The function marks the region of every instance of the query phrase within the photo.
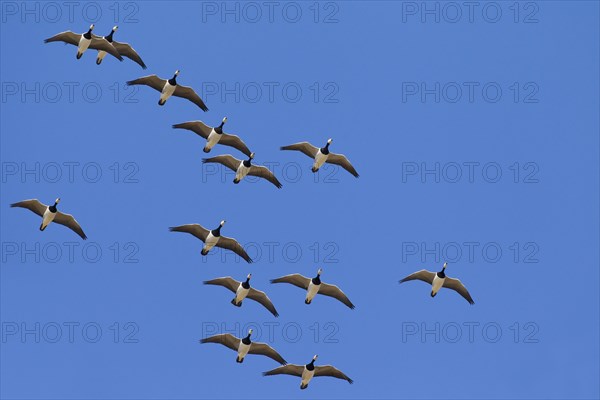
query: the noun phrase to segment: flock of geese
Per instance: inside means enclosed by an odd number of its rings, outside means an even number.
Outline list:
[[[203,163],[219,163],[235,172],[234,184],[238,183],[249,175],[265,179],[278,188],[283,186],[268,168],[251,164],[255,155],[240,137],[222,131],[228,118],[223,118],[218,126],[211,127],[200,121],[191,121],[173,125],[173,129],[185,129],[193,132],[206,141],[203,150],[207,154],[218,144],[235,148],[249,158],[241,160],[231,155],[220,155],[203,159]],[[345,373],[330,365],[316,366],[317,354],[305,365],[288,364],[282,356],[268,344],[251,341],[252,329],[244,338],[238,338],[230,334],[221,334],[201,339],[199,343],[217,343],[237,352],[236,362],[242,363],[248,354],[264,355],[283,365],[262,374],[266,376],[283,374],[301,377],[300,389],[306,389],[312,377],[327,376],[353,382]],[[96,65],[100,65],[107,53],[122,62],[125,56],[140,65],[143,69],[147,68],[141,57],[128,43],[117,42],[113,37],[119,27],[115,26],[107,36],[93,35],[93,23],[86,32],[79,34],[69,31],[63,32],[45,40],[45,42],[63,42],[77,47],[76,59],[80,59],[89,48],[97,51]],[[220,234],[225,223],[223,219],[215,229],[208,229],[198,224],[192,224],[170,227],[169,231],[188,233],[203,242],[201,253],[204,257],[215,247],[232,251],[250,264],[252,260],[237,240]],[[322,269],[318,269],[316,276],[311,278],[295,273],[271,280],[272,284],[287,283],[305,290],[305,304],[311,304],[317,294],[332,297],[351,309],[356,307],[338,286],[321,282]],[[157,104],[164,106],[168,99],[173,96],[187,99],[206,112],[208,107],[192,88],[177,83],[178,69],[170,79],[162,79],[155,75],[151,75],[128,81],[127,85],[146,85],[161,93]],[[269,297],[264,292],[250,286],[251,274],[247,274],[245,281],[239,281],[229,276],[204,281],[205,285],[221,286],[235,294],[230,303],[240,308],[246,298],[258,302],[276,318],[279,314]],[[44,231],[51,222],[66,226],[85,240],[87,236],[73,215],[63,213],[57,209],[60,197],[51,205],[46,205],[36,199],[24,200],[10,205],[27,209],[43,218],[39,230]],[[354,176],[360,177],[356,170],[344,155],[331,153],[329,149],[333,139],[328,139],[325,145],[319,148],[307,142],[303,142],[281,147],[281,150],[292,150],[302,152],[313,160],[311,171],[317,172],[325,162],[340,166]],[[431,285],[431,297],[435,296],[442,287],[456,291],[471,304],[475,303],[461,281],[445,276],[446,262],[441,270],[437,273],[425,270],[418,271],[402,279],[400,283],[413,280],[420,280]]]

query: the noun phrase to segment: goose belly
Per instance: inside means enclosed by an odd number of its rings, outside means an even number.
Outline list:
[[[432,285],[432,292],[435,294],[441,289],[445,280],[445,278],[440,278],[436,275],[433,280]]]
[[[309,302],[312,301],[312,300],[318,292],[320,287],[320,285],[316,285],[311,282],[313,281],[311,281],[307,290],[307,293],[306,298]]]
[[[320,150],[319,150],[315,156],[313,168],[316,170],[320,168],[326,161],[328,157],[328,155],[322,154]]]
[[[244,287],[240,285],[237,290],[236,293],[236,302],[238,303],[244,300],[248,294],[249,293],[249,289],[242,288]]]
[[[78,47],[78,52],[81,53],[85,52],[89,47],[89,46],[91,43],[91,39],[87,39],[82,35],[79,42]]]
[[[105,57],[107,54],[108,53],[102,50],[100,50],[98,51],[97,60],[102,61]]]
[[[209,150],[216,145],[219,141],[221,136],[213,130],[210,133],[207,138],[207,143],[206,141],[205,149]]]
[[[244,177],[248,175],[249,169],[249,168],[244,165],[242,161],[239,166],[236,172],[236,179],[239,180],[243,179]]]
[[[53,221],[56,215],[56,213],[53,213],[47,208],[43,215],[42,227],[44,228]]]
[[[250,349],[251,344],[249,345],[247,345],[240,341],[240,344],[238,348],[238,355],[240,359],[243,359],[248,353]]]
[[[173,94],[175,90],[176,86],[174,86],[167,82],[163,88],[162,92],[161,93],[160,100],[165,101],[170,98]]]
[[[302,379],[301,383],[304,385],[308,385],[308,384],[313,377],[314,375],[314,370],[310,371],[306,369],[306,366],[302,374]]]
[[[209,233],[206,239],[205,244],[203,248],[204,251],[208,251],[212,249],[217,243],[219,239],[219,237],[216,237],[211,234],[213,233]]]

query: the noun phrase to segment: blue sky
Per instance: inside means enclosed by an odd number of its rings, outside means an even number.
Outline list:
[[[529,398],[595,398],[599,397],[598,120],[598,2],[479,2],[472,10],[460,3],[400,2],[279,3],[270,11],[264,3],[122,2],[75,3],[72,10],[61,4],[2,2],[1,49],[2,266],[1,271],[1,394],[3,398]],[[226,131],[240,135],[255,153],[255,163],[271,165],[284,186],[280,191],[267,182],[231,183],[233,175],[201,165],[203,142],[189,132],[171,129],[173,123],[200,119],[213,126],[227,115]],[[224,346],[197,344],[200,338],[218,331],[241,335],[249,326],[291,363],[304,364],[319,353],[318,364],[333,364],[355,380],[354,386],[336,379],[316,378],[304,392],[294,376],[262,377],[260,373],[278,366],[270,359],[250,355],[241,366]],[[76,61],[74,47],[42,40],[64,30],[83,32],[92,21],[103,36],[117,23],[116,40],[132,43],[149,68],[145,71],[128,59],[121,63],[109,57],[98,67],[92,50]],[[256,261],[252,266],[224,253],[200,256],[201,243],[189,235],[168,233],[169,226],[196,222],[213,229],[222,218],[228,221],[222,233],[242,242]],[[354,311],[325,296],[306,307],[301,290],[288,285],[270,285],[268,279],[295,272],[311,276],[322,266],[323,281],[339,285],[357,307]],[[167,77],[180,68],[179,83],[195,87],[211,110],[207,113],[176,97],[157,107],[158,93],[147,87],[125,88],[124,82],[150,73]],[[89,238],[86,243],[58,224],[38,232],[39,218],[26,210],[10,209],[9,203],[33,197],[47,203],[61,196],[60,209],[76,216]],[[320,146],[333,137],[332,151],[346,154],[361,175],[358,180],[342,170],[326,167],[315,177],[304,154],[278,151],[280,146],[306,140]],[[225,288],[202,286],[203,280],[230,275],[239,280],[251,271],[254,286],[267,292],[281,315],[277,320],[251,300],[235,309]],[[448,274],[465,282],[476,303],[471,307],[455,293],[443,291],[433,300],[423,282],[398,283],[399,279],[418,269],[438,270],[448,260]],[[234,149],[218,146],[210,154],[242,155]]]

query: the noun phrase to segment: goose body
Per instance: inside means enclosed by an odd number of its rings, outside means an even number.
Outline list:
[[[209,153],[215,145],[220,144],[233,147],[245,154],[245,155],[250,156],[251,152],[247,146],[238,135],[225,133],[223,130],[223,126],[227,121],[227,117],[224,117],[219,125],[212,127],[207,125],[201,121],[190,121],[173,125],[173,129],[183,129],[190,130],[205,140],[205,144],[203,150],[205,153]]]
[[[276,317],[280,316],[268,296],[263,292],[254,288],[250,284],[251,274],[248,274],[245,281],[238,281],[229,276],[206,281],[204,281],[204,284],[211,285],[217,285],[225,287],[235,294],[234,298],[231,300],[231,304],[237,307],[241,307],[244,300],[248,298],[261,304]]]
[[[337,154],[329,152],[329,147],[332,142],[331,137],[323,148],[319,148],[307,142],[301,142],[279,148],[282,150],[290,150],[299,151],[313,159],[312,172],[315,173],[321,168],[323,164],[327,163],[339,165],[358,179],[359,175],[356,170],[349,161],[343,154]]]
[[[253,165],[252,161],[255,155],[254,153],[250,153],[248,160],[240,160],[230,155],[221,155],[210,158],[206,158],[201,161],[204,163],[218,163],[223,165],[235,172],[235,177],[233,181],[236,185],[237,184],[248,175],[255,176],[268,180],[270,182],[278,188],[283,187],[279,181],[275,176],[267,167],[263,166]]]
[[[467,289],[460,280],[452,278],[446,276],[445,271],[447,267],[447,263],[444,263],[442,270],[436,273],[425,270],[418,271],[400,280],[400,283],[413,280],[420,280],[431,285],[430,297],[435,297],[440,290],[444,287],[455,291],[471,304],[475,304],[470,294]]]
[[[315,355],[309,364],[303,365],[288,364],[263,373],[263,376],[270,376],[283,374],[301,377],[300,389],[305,390],[314,376],[327,376],[348,381],[351,385],[354,381],[337,368],[330,365],[320,366],[313,365],[319,356]]]
[[[209,251],[215,247],[217,247],[233,251],[247,262],[251,264],[252,260],[242,247],[235,239],[223,236],[219,233],[225,223],[224,219],[217,228],[212,230],[207,229],[198,224],[190,224],[174,227],[170,227],[169,230],[173,232],[182,232],[191,234],[202,241],[204,244],[200,254],[207,255]]]
[[[71,31],[66,31],[44,40],[45,43],[56,42],[58,41],[73,45],[77,47],[76,59],[80,59],[85,52],[90,48],[110,54],[121,61],[123,61],[123,58],[113,44],[108,41],[103,37],[100,37],[92,34],[95,25],[91,24],[87,32],[82,34],[78,34]]]
[[[252,333],[252,329],[250,329],[247,336],[241,339],[229,334],[222,334],[216,335],[200,340],[200,343],[212,343],[221,344],[237,352],[236,363],[242,363],[248,354],[257,354],[267,356],[285,366],[286,362],[280,354],[267,344],[256,342],[252,342],[250,338]]]
[[[353,310],[355,306],[338,286],[333,285],[321,282],[320,277],[323,269],[319,269],[315,278],[308,278],[299,274],[294,274],[288,275],[275,279],[271,280],[271,283],[289,283],[302,289],[306,290],[305,304],[310,304],[316,295],[319,294],[335,298]]]
[[[176,70],[173,77],[167,80],[159,78],[157,75],[150,75],[126,82],[127,85],[146,85],[161,93],[160,94],[158,105],[163,106],[170,97],[173,96],[184,98],[190,101],[206,112],[208,109],[203,101],[194,90],[190,87],[179,85],[176,79],[180,71]]]
[[[72,230],[85,240],[87,237],[78,223],[72,215],[63,213],[57,210],[57,206],[60,201],[58,197],[52,205],[46,205],[40,202],[36,199],[25,200],[20,202],[11,204],[11,207],[19,207],[28,209],[43,218],[39,230],[44,231],[50,223],[54,222],[67,227]]]
[[[93,30],[94,26],[95,25],[91,25],[89,30],[88,31],[88,32],[82,34],[78,44],[77,59],[80,59],[85,51],[88,49],[92,41],[91,31]]]
[[[108,36],[100,37],[95,36],[95,38],[102,39],[106,40],[109,43],[118,51],[120,55],[124,56],[132,60],[138,64],[144,69],[148,68],[142,60],[138,53],[134,50],[132,46],[127,43],[122,43],[114,40],[113,37],[114,33],[118,30],[118,26],[114,26]],[[103,50],[98,50],[98,56],[97,54],[96,64],[100,65],[105,57],[107,52]]]

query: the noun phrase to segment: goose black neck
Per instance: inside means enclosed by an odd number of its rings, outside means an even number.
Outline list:
[[[252,158],[247,159],[249,160],[244,160],[243,163],[245,167],[249,167],[251,166],[251,162]]]
[[[307,370],[311,371],[312,370],[314,369],[314,364],[315,360],[313,358],[310,363],[306,365]]]
[[[91,39],[91,35],[92,29],[89,29],[84,35],[85,38],[87,39]]]
[[[212,230],[212,232],[213,236],[218,237],[220,236],[220,231],[222,227],[220,224],[216,229]]]
[[[329,154],[329,147],[330,143],[328,142],[321,150],[322,154]]]
[[[112,43],[113,39],[113,37],[114,31],[110,30],[112,31],[104,38],[109,42]]]
[[[444,278],[445,278],[445,267],[443,267],[443,268],[440,272],[439,271],[437,275],[439,276],[437,277]]]
[[[57,211],[57,207],[58,203],[56,201],[53,206],[52,204],[49,208],[49,209],[52,213],[56,213]]]
[[[320,280],[320,276],[318,273],[317,276],[312,280],[313,282],[313,284],[318,285],[322,282]],[[314,363],[314,360],[313,361]]]
[[[221,122],[219,126],[215,127],[214,129],[216,133],[221,134],[223,133],[223,130],[224,122]]]
[[[175,75],[170,79],[168,80],[169,84],[173,86],[177,85],[176,79],[177,75]]]
[[[247,345],[249,345],[251,342],[250,338],[251,334],[249,333],[246,337],[242,339],[242,343],[243,343]]]
[[[249,289],[250,287],[250,283],[249,285],[250,278],[248,277],[245,282],[242,283],[242,287],[245,289]]]

